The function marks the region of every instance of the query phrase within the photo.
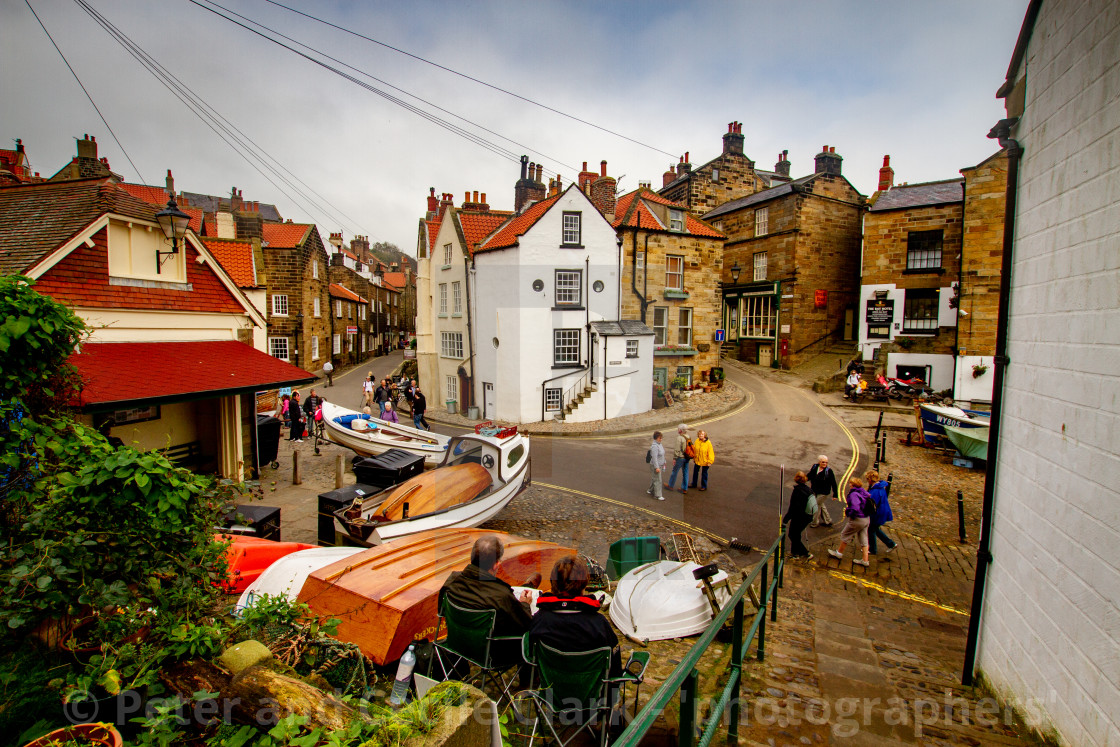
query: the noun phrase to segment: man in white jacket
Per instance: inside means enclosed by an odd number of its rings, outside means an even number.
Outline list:
[[[662,478],[662,474],[666,466],[665,452],[662,443],[663,434],[659,431],[654,431],[652,443],[647,454],[647,460],[651,473],[651,484],[647,492],[658,500],[664,500]]]

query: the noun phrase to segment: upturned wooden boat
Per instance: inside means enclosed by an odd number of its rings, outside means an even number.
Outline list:
[[[557,559],[577,555],[576,550],[551,543],[477,529],[435,529],[389,544],[368,549],[310,573],[298,597],[299,601],[307,604],[317,616],[340,619],[336,635],[340,640],[353,642],[376,663],[382,665],[400,658],[410,642],[420,639],[434,640],[438,632],[438,592],[452,572],[462,570],[469,564],[471,548],[480,536],[495,534],[505,546],[503,557],[495,569],[495,575],[511,585],[522,583],[535,572],[547,579]]]
[[[702,567],[694,562],[664,560],[640,565],[619,578],[609,610],[610,617],[620,632],[632,639],[642,643],[692,635],[703,632],[712,621],[714,614],[712,603],[705,594],[703,583],[694,577],[693,572]],[[715,600],[721,608],[731,598],[727,586],[728,574],[722,570],[709,579],[715,594]]]
[[[399,449],[425,457],[425,468],[434,468],[444,460],[450,437],[387,421],[324,401],[322,408],[326,436],[330,440],[365,456],[379,455],[390,449]]]
[[[372,546],[436,528],[473,527],[483,523],[495,515],[529,484],[529,441],[513,428],[501,429],[479,426],[475,432],[452,437],[442,465],[395,486],[358,499],[351,505],[334,512],[336,538],[348,544]]]
[[[228,593],[241,593],[278,559],[296,552],[316,547],[310,544],[293,542],[281,542],[260,538],[241,535],[217,535],[219,541],[232,540],[226,551],[228,575],[225,587]]]

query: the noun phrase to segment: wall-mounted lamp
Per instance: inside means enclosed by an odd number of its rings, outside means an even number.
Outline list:
[[[739,277],[741,273],[742,269],[737,261],[730,270],[733,284],[737,284]]]
[[[164,209],[156,212],[155,216],[164,234],[172,242],[172,251],[168,252],[157,250],[157,274],[159,274],[162,267],[169,257],[179,253],[179,242],[184,239],[190,219],[189,215],[179,209],[172,195]]]

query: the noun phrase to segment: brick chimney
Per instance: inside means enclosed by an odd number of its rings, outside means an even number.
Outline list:
[[[354,237],[350,243],[350,251],[357,256],[362,263],[369,264],[372,258],[370,254],[370,243],[367,236],[363,236],[359,235]]]
[[[169,195],[173,198],[175,197],[174,181],[171,169],[168,169],[165,179],[165,188]]]
[[[453,197],[451,193],[442,193],[439,205],[439,214],[442,215],[446,208],[453,207]]]
[[[97,145],[95,137],[91,138],[88,134],[84,134],[83,139],[77,141],[77,155],[78,159],[88,159],[97,160]]]
[[[617,180],[607,175],[607,160],[602,160],[600,174],[591,187],[591,201],[609,222],[614,220],[617,204]]]
[[[821,173],[841,176],[841,167],[842,157],[835,153],[835,148],[824,145],[821,152],[815,156],[815,173]]]
[[[431,186],[429,195],[427,198],[426,220],[433,220],[438,215],[440,200],[435,194],[435,188]]]
[[[542,168],[534,163],[530,163],[524,154],[521,158],[521,178],[515,183],[515,193],[514,208],[516,212],[520,212],[527,204],[546,198],[545,185],[540,181]]]
[[[885,155],[883,159],[883,165],[879,171],[879,176],[878,191],[884,191],[889,189],[893,186],[894,180],[894,170],[890,166],[890,155]]]
[[[588,170],[588,162],[583,162],[583,167],[577,178],[577,181],[581,190],[585,192],[585,194],[589,194],[588,188],[599,175]]]
[[[691,165],[689,161],[689,152],[686,152],[678,165],[677,170],[679,175],[685,175],[691,173]]]
[[[775,172],[786,177],[790,176],[791,163],[788,159],[788,150],[783,150],[779,155],[779,159],[775,165]]]
[[[343,237],[342,232],[330,232],[328,243],[335,247],[336,251],[340,250],[343,244]]]
[[[728,131],[723,137],[723,155],[743,155],[744,136],[741,133],[742,124],[738,121],[729,123],[728,127]]]
[[[668,169],[663,175],[663,187],[667,186],[674,181],[677,177],[675,170],[674,165],[671,164]]]

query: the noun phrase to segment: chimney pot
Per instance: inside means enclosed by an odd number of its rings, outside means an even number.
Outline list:
[[[883,166],[885,167],[889,167],[890,165],[890,157],[889,155],[885,155],[883,161]]]
[[[588,163],[589,162],[584,161],[582,165],[582,171],[586,172],[587,171]]]
[[[470,196],[471,196],[469,191],[464,192],[464,206],[468,203],[470,202]]]
[[[481,203],[485,204],[487,203],[486,194],[487,193],[481,193]]]
[[[686,163],[690,163],[690,157],[689,159],[690,152],[686,152],[684,158],[684,162]]]
[[[473,196],[473,202],[477,203],[478,201],[479,192],[476,190],[472,192]]]
[[[607,176],[607,161],[602,159],[601,163],[601,167],[600,176],[604,177]]]
[[[833,145],[829,150],[830,153],[835,153],[835,148]]]

